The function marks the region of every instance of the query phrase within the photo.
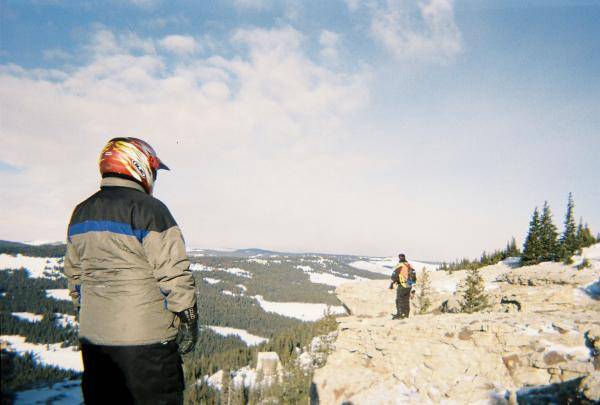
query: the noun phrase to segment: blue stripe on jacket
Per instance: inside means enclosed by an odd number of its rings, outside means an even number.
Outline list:
[[[88,220],[83,222],[71,225],[68,230],[69,241],[72,236],[84,234],[90,232],[101,232],[105,231],[130,236],[135,236],[141,243],[148,233],[148,230],[137,229],[133,229],[131,225],[126,223],[102,220]]]

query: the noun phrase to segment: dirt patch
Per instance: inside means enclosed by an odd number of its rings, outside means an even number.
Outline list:
[[[473,333],[472,331],[466,328],[463,328],[458,335],[458,338],[461,340],[470,340]]]
[[[545,363],[546,364],[550,366],[550,365],[554,365],[563,362],[567,361],[566,360],[564,356],[554,351],[552,351],[544,355],[543,359]]]

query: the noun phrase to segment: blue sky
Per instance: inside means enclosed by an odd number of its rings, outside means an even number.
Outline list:
[[[399,1],[393,0],[308,2],[241,0],[213,2],[129,0],[78,2],[41,0],[1,2],[0,96],[2,149],[0,153],[0,192],[10,196],[0,203],[1,211],[12,213],[0,222],[0,239],[62,239],[71,208],[97,187],[96,156],[106,140],[117,135],[137,136],[149,140],[174,170],[158,179],[156,195],[170,206],[191,245],[214,247],[259,247],[296,251],[317,251],[386,255],[402,250],[421,259],[450,259],[500,247],[513,235],[522,242],[532,208],[548,199],[560,224],[568,191],[575,193],[576,211],[596,231],[600,231],[600,32],[600,1]]]

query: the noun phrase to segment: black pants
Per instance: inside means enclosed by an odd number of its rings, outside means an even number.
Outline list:
[[[410,299],[411,287],[404,288],[399,285],[397,288],[396,301],[396,306],[397,312],[396,316],[402,318],[406,318],[409,316],[410,308]]]
[[[103,404],[115,405],[126,404],[142,404],[179,405],[183,403],[183,393],[184,385],[181,358],[177,350],[177,344],[173,341],[165,343],[136,346],[105,346],[82,343],[82,354],[84,367],[82,386],[84,401],[86,405]]]

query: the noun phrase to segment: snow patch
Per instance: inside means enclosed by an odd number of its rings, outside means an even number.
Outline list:
[[[587,361],[591,358],[592,354],[590,349],[584,345],[572,347],[567,346],[559,344],[542,339],[540,342],[545,348],[546,352],[556,352],[562,354],[568,354],[575,357],[576,360],[581,361]]]
[[[219,334],[223,336],[229,336],[233,335],[238,337],[250,346],[257,345],[268,341],[268,339],[255,335],[251,334],[244,329],[230,328],[232,327],[214,326],[210,325],[206,327]]]
[[[353,278],[348,278],[338,277],[334,275],[329,273],[325,273],[315,272],[310,266],[306,265],[297,265],[296,268],[300,269],[305,273],[309,275],[309,280],[313,283],[323,284],[332,286],[337,287],[342,284],[353,282],[366,280],[367,279],[356,276]],[[335,272],[340,275],[344,273]]]
[[[390,275],[395,267],[398,263],[398,258],[370,258],[367,260],[360,260],[350,263],[348,265],[357,269],[388,275]],[[420,261],[410,260],[409,262],[415,270],[420,271],[424,268],[428,271],[437,271],[441,265],[422,262]]]
[[[252,258],[247,260],[248,262],[252,262],[257,263],[262,265],[266,265],[268,262],[268,260],[262,259]]]
[[[61,347],[61,343],[51,344],[36,344],[25,342],[25,337],[14,335],[1,335],[0,340],[10,343],[10,348],[18,353],[24,353],[28,352],[32,353],[40,364],[59,367],[65,369],[69,369],[80,372],[84,370],[80,351],[76,351],[76,346],[65,347]]]
[[[343,306],[331,306],[326,304],[314,303],[284,302],[271,302],[264,299],[261,295],[258,295],[253,297],[255,298],[263,310],[281,315],[290,317],[306,321],[316,321],[324,317],[327,312],[334,314],[346,314],[346,311]]]
[[[71,298],[69,294],[69,290],[67,289],[46,289],[48,290],[45,290],[47,298],[52,298],[58,300],[62,300],[71,301]]]
[[[204,277],[203,280],[212,285],[216,284],[221,282],[221,280],[208,277]]]
[[[73,381],[67,381],[56,383],[46,387],[39,388],[23,391],[16,393],[15,404],[44,404],[69,405],[78,405],[83,403],[80,379]]]
[[[79,323],[77,321],[76,316],[67,314],[59,313],[55,313],[56,319],[55,321],[58,326],[65,328],[70,327],[74,328],[78,327]]]
[[[204,271],[209,272],[214,270],[213,268],[206,266],[200,263],[192,263],[189,268],[192,271]]]
[[[33,323],[40,322],[43,318],[45,316],[27,312],[13,312],[12,315],[22,320]]]
[[[245,270],[238,268],[226,268],[224,269],[218,269],[222,271],[223,271],[239,276],[247,278],[252,278],[252,273],[249,272]]]
[[[19,254],[15,256],[7,254],[0,254],[0,270],[18,269],[25,268],[31,278],[58,278],[63,276],[60,270],[62,258],[38,257],[30,257]]]

